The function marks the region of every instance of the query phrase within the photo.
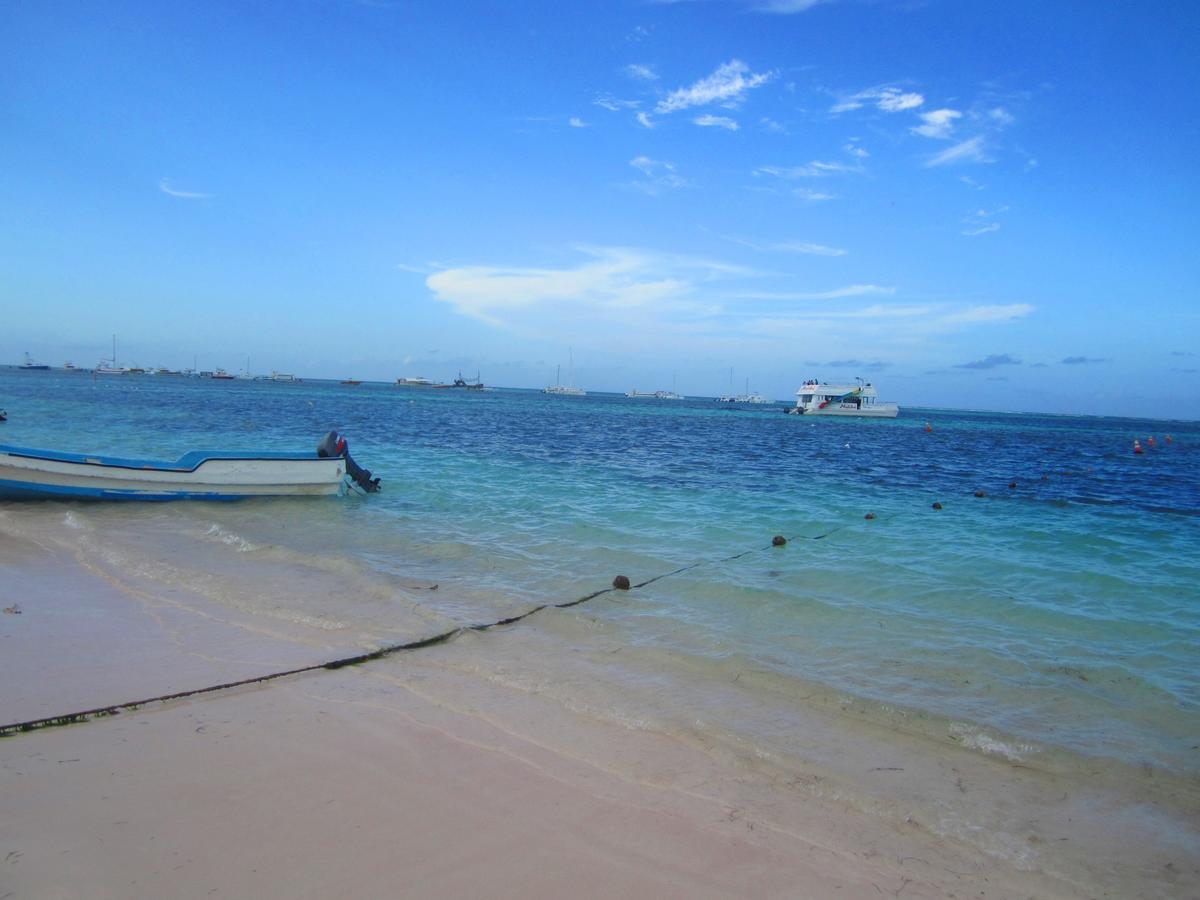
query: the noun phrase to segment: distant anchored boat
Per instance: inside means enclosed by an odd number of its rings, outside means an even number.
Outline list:
[[[586,396],[586,391],[580,388],[574,386],[573,359],[573,351],[569,357],[569,369],[568,384],[564,386],[561,382],[561,365],[556,366],[556,381],[554,385],[543,388],[543,393],[547,394],[565,396]]]
[[[789,413],[805,415],[870,417],[895,418],[900,408],[894,403],[881,403],[872,384],[856,379],[856,384],[830,384],[812,379],[805,382],[797,392],[797,407],[787,409]]]
[[[313,452],[192,451],[172,462],[40,450],[0,445],[0,500],[48,499],[61,500],[233,500],[254,497],[299,497],[337,494],[348,476],[366,492],[378,491],[380,482],[350,458],[345,440],[331,431]]]

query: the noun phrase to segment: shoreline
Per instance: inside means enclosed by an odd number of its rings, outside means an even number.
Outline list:
[[[723,676],[700,687],[731,720],[709,720],[664,696],[657,657],[618,644],[582,611],[552,611],[530,622],[343,669],[318,671],[1,739],[0,881],[16,896],[240,895],[291,896],[391,892],[412,875],[415,895],[586,896],[952,896],[1181,896],[1200,871],[1197,828],[1148,771],[1140,785],[1098,771],[1051,771],[863,718],[835,696],[775,697],[782,692]],[[19,710],[54,716],[87,697],[152,696],[151,686],[195,687],[326,659],[345,642],[304,640],[231,609],[198,609],[193,598],[148,595],[132,576],[111,581],[40,544],[10,540],[0,551],[7,589],[22,597],[22,614],[0,618],[0,640],[10,676],[0,707],[5,723]],[[748,743],[736,727],[741,716],[780,717],[780,741]],[[644,690],[614,678],[611,666],[645,671]]]

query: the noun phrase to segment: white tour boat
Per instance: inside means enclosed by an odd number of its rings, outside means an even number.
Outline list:
[[[788,410],[789,413],[808,415],[870,417],[895,418],[900,410],[896,404],[879,402],[877,393],[872,384],[856,378],[856,384],[819,382],[815,379],[809,379],[797,392],[797,406]]]

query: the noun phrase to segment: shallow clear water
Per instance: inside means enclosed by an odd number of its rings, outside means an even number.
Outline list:
[[[210,591],[218,601],[368,647],[435,632],[449,623],[487,622],[542,603],[562,603],[606,586],[618,572],[637,582],[698,562],[686,572],[576,608],[611,643],[637,651],[622,672],[632,688],[670,682],[674,691],[696,672],[753,671],[761,690],[777,697],[818,688],[886,712],[897,708],[938,717],[959,730],[987,727],[1017,748],[1021,741],[1194,773],[1200,764],[1200,423],[916,410],[891,421],[818,420],[782,415],[782,407],[736,411],[708,401],[666,402],[606,395],[569,398],[522,391],[452,392],[318,382],[283,384],[0,370],[0,407],[8,410],[0,444],[172,459],[191,449],[310,449],[329,428],[346,434],[355,458],[383,478],[383,494],[333,499],[151,505],[38,504],[37,517],[93,535],[114,565]],[[564,646],[587,647],[590,633],[554,616],[521,624]],[[736,726],[758,732],[780,727],[778,717],[744,715]],[[29,506],[0,504],[6,528],[19,530]],[[685,703],[700,716],[706,699],[698,693]],[[787,547],[770,548],[774,533],[789,537]],[[1141,457],[1130,452],[1135,437],[1147,448]]]

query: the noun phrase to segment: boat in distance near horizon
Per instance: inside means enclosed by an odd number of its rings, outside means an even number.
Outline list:
[[[808,415],[895,418],[900,410],[896,404],[879,402],[877,393],[873,385],[856,378],[856,384],[842,384],[819,382],[815,379],[808,379],[797,392],[797,405],[786,411],[793,414]]]
[[[133,501],[206,500],[228,501],[253,497],[308,497],[339,494],[347,475],[366,492],[379,491],[379,480],[357,465],[350,456],[345,440],[330,432],[312,452],[191,451],[173,462],[52,451],[0,445],[0,500],[110,500]]]

